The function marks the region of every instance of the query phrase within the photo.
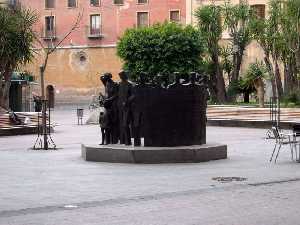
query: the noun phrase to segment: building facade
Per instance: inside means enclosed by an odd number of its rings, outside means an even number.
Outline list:
[[[77,102],[87,100],[91,94],[97,94],[101,85],[99,79],[99,74],[110,71],[115,77],[122,66],[122,61],[116,56],[116,45],[118,40],[127,28],[146,26],[159,22],[170,21],[170,20],[186,24],[186,5],[185,0],[20,0],[22,6],[36,11],[39,15],[39,21],[36,25],[35,29],[43,45],[54,45],[60,42],[69,31],[75,22],[79,14],[83,14],[78,27],[61,43],[54,53],[50,55],[45,74],[47,84],[54,85],[57,94],[56,99],[62,102]],[[25,68],[37,76],[39,73],[39,67],[42,63],[43,57],[42,50],[32,63]],[[36,48],[40,49],[40,44],[36,42]]]

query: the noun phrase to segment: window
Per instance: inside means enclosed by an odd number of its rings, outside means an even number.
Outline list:
[[[76,1],[77,0],[68,0],[68,6],[69,8],[73,8],[77,6]]]
[[[252,5],[251,7],[254,11],[254,12],[257,16],[259,18],[264,19],[265,17],[265,5],[263,4],[258,4],[256,5]]]
[[[113,0],[114,4],[120,5],[124,4],[124,0]]]
[[[173,10],[171,11],[170,12],[170,21],[176,22],[180,22],[180,11],[178,10]]]
[[[149,24],[149,16],[148,14],[150,13],[146,12],[137,12],[137,27],[147,27]]]
[[[54,16],[46,16],[45,19],[45,37],[54,37],[55,35],[54,19]]]
[[[100,0],[90,0],[90,5],[93,6],[100,6]]]
[[[8,7],[10,7],[12,9],[18,9],[16,8],[20,7],[20,3],[19,0],[8,0],[7,3],[8,3]],[[1,0],[0,2],[0,7],[1,5]]]
[[[144,4],[148,3],[148,0],[137,0],[137,3],[140,4]]]
[[[90,15],[90,35],[93,36],[99,36],[101,33],[101,19],[100,14],[95,14],[97,15]]]
[[[54,0],[45,0],[45,8],[54,8],[55,7],[54,4]]]

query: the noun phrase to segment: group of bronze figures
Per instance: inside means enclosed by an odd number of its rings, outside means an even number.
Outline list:
[[[99,122],[101,127],[102,137],[102,144],[119,144],[132,145],[131,138],[134,137],[134,146],[141,146],[141,137],[144,137],[144,146],[172,146],[202,144],[206,143],[206,103],[208,95],[205,77],[193,72],[189,74],[188,78],[182,79],[183,77],[179,72],[174,72],[174,82],[170,83],[163,76],[158,76],[151,81],[147,80],[147,74],[141,72],[137,83],[133,84],[128,81],[128,73],[124,71],[119,72],[120,82],[117,83],[112,80],[112,73],[106,73],[101,75],[100,79],[105,87],[105,92],[103,104],[105,112],[101,112]]]

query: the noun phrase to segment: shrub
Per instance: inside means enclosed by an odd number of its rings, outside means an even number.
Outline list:
[[[187,73],[193,71],[199,71],[202,60],[201,55],[204,50],[203,42],[197,30],[191,26],[184,27],[181,25],[174,23],[166,23],[162,24],[156,24],[149,27],[128,29],[120,39],[117,46],[117,53],[124,62],[124,69],[129,71],[132,80],[136,80],[138,75],[142,72],[146,72],[151,80],[158,74],[167,75],[176,71],[183,73]]]

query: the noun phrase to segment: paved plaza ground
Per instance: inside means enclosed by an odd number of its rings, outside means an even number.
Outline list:
[[[57,110],[54,115],[55,121],[59,124],[53,137],[60,150],[56,151],[37,151],[27,150],[33,145],[36,135],[31,135],[8,137],[0,137],[0,225],[94,225],[98,224],[111,225],[161,225],[165,224],[176,225],[197,225],[208,224],[212,225],[227,224],[243,225],[270,224],[300,224],[300,163],[291,162],[288,147],[282,151],[277,164],[268,162],[273,146],[273,140],[264,140],[266,129],[208,127],[208,142],[216,142],[228,144],[228,159],[196,164],[171,164],[149,165],[117,164],[86,162],[81,157],[80,147],[81,143],[99,144],[99,128],[94,125],[76,126],[75,110]],[[242,177],[248,180],[223,183],[212,179],[216,177]]]

